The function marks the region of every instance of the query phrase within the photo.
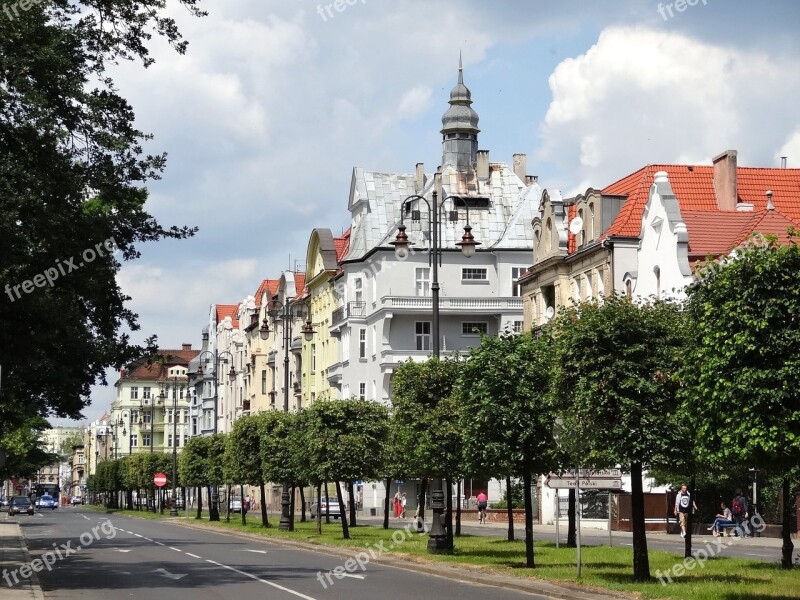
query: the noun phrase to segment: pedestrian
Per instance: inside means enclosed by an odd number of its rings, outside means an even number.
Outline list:
[[[725,502],[721,502],[720,509],[721,507],[721,513],[716,514],[715,520],[711,527],[708,528],[708,531],[713,531],[713,535],[716,537],[721,535],[721,530],[723,525],[729,525],[733,524],[732,513]]]
[[[691,498],[690,493],[688,492],[686,484],[682,484],[680,491],[676,496],[674,511],[675,516],[678,517],[679,523],[681,530],[681,537],[686,537],[686,530],[689,511],[697,511],[697,506]]]
[[[477,496],[477,505],[479,517],[479,523],[485,524],[486,520],[486,511],[488,504],[488,497],[482,490]]]
[[[401,498],[399,489],[394,496],[393,502],[395,518],[400,518],[401,510]]]
[[[748,524],[749,510],[747,499],[742,493],[742,489],[736,489],[734,497],[731,503],[731,513],[736,524],[735,535],[740,536],[743,538],[750,535]]]
[[[407,501],[406,494],[404,491],[401,495],[401,518],[405,519],[406,517],[406,507]]]

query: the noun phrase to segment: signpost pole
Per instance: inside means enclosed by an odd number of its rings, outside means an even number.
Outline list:
[[[580,466],[576,470],[576,533],[577,555],[577,577],[580,578],[581,574],[581,528],[580,524],[581,510],[580,485]]]
[[[556,502],[555,515],[556,537],[556,546],[558,550],[560,547],[560,534],[559,529],[560,507],[560,493],[558,489],[556,489]]]
[[[613,547],[612,538],[612,492],[609,488],[608,493],[608,523],[609,543],[609,547]]]

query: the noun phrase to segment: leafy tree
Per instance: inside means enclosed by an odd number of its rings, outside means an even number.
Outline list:
[[[457,390],[462,404],[460,426],[464,440],[464,458],[471,471],[511,474],[522,478],[524,494],[526,543],[526,565],[534,568],[532,484],[532,476],[547,472],[553,467],[552,438],[554,418],[549,396],[552,378],[551,362],[552,344],[547,332],[540,335],[527,332],[521,335],[505,334],[493,337],[483,336],[480,345],[470,351],[470,359],[464,363]]]
[[[293,442],[296,430],[302,422],[297,413],[288,413],[276,411],[267,411],[259,415],[259,421],[260,457],[263,474],[263,480],[290,486],[303,478],[308,471],[300,467],[301,459],[297,453],[302,452],[301,448]],[[293,515],[290,510],[290,530],[293,530]],[[265,495],[262,499],[262,508],[264,505]]]
[[[261,491],[262,505],[262,525],[266,528],[269,524],[267,518],[265,502],[264,481],[260,448],[261,443],[260,432],[260,421],[263,413],[244,416],[235,421],[232,430],[226,439],[225,463],[229,479],[240,484],[246,483],[250,484],[257,483]],[[243,524],[245,524],[245,512],[243,507],[241,512]]]
[[[205,437],[191,437],[178,458],[178,466],[179,476],[185,485],[197,488],[198,505],[197,510],[196,519],[201,519],[202,511],[202,488],[210,484],[207,475],[207,464],[209,449],[209,438]]]
[[[41,468],[57,461],[59,457],[47,451],[40,440],[43,431],[49,428],[49,423],[42,417],[34,416],[28,418],[15,427],[6,429],[4,433],[0,433],[0,446],[6,454],[6,464],[0,468],[0,481],[12,477],[27,477]]]
[[[612,296],[600,301],[593,301],[562,309],[554,325],[556,352],[554,387],[564,422],[563,439],[568,442],[574,461],[586,467],[605,468],[621,465],[630,471],[632,484],[633,573],[636,581],[650,580],[650,574],[645,529],[642,472],[657,457],[664,457],[677,446],[670,416],[678,407],[675,375],[683,357],[685,334],[684,319],[677,305],[667,302],[635,303],[625,297]]]
[[[697,437],[705,453],[712,457],[755,465],[767,473],[783,474],[782,567],[792,568],[793,546],[790,527],[792,506],[791,487],[792,472],[800,462],[800,343],[800,250],[791,231],[790,244],[778,245],[773,239],[764,244],[748,244],[738,250],[734,257],[710,263],[698,271],[698,278],[689,288],[688,312],[691,319],[691,343],[683,375],[687,390],[686,400],[695,418]]]
[[[174,20],[166,16],[166,0],[52,0],[30,3],[24,11],[17,3],[0,12],[0,259],[0,323],[0,362],[3,368],[3,397],[0,406],[0,433],[33,415],[79,418],[88,401],[91,384],[105,380],[106,367],[121,367],[143,351],[132,343],[126,330],[138,331],[137,316],[124,304],[128,300],[116,283],[121,261],[138,258],[140,243],[167,238],[181,239],[193,235],[195,228],[161,226],[145,209],[147,181],[158,179],[166,164],[165,154],[146,155],[143,147],[150,136],[136,129],[133,109],[119,93],[107,69],[121,60],[140,60],[146,67],[154,62],[148,47],[153,34],[165,39],[181,54],[187,49]],[[199,0],[175,0],[197,16]]]

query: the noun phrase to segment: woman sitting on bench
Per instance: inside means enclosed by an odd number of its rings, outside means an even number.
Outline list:
[[[732,513],[725,502],[721,502],[720,506],[722,510],[722,514],[717,514],[714,522],[712,526],[708,528],[708,531],[713,531],[714,536],[721,536],[721,531],[724,527],[735,526],[736,524],[732,517]]]

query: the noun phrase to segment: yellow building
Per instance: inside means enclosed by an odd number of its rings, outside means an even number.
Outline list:
[[[306,265],[306,300],[310,309],[310,319],[314,326],[316,332],[310,341],[303,339],[303,368],[302,405],[307,407],[318,399],[340,397],[341,381],[341,370],[337,373],[329,373],[329,367],[337,363],[339,359],[338,338],[329,335],[333,312],[338,308],[339,304],[332,281],[338,270],[338,264],[349,248],[350,229],[340,237],[334,238],[330,229],[318,228],[313,230],[308,245]]]

